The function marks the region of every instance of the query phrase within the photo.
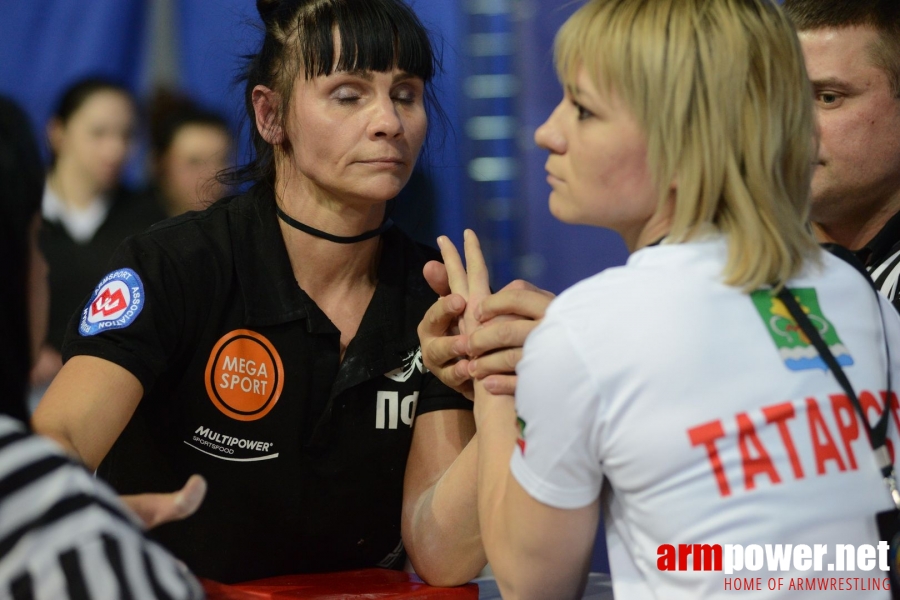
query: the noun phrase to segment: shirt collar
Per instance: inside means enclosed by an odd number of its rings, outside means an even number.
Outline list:
[[[233,199],[232,209],[229,213],[233,255],[244,301],[245,321],[248,326],[270,326],[308,317],[307,298],[296,284],[282,236],[278,226],[271,189],[260,183],[244,194]]]
[[[865,246],[854,252],[861,262],[867,266],[877,265],[891,254],[892,249],[900,240],[900,212],[891,217],[884,226]]]
[[[336,328],[296,282],[278,222],[272,190],[260,183],[243,195],[233,199],[233,208],[229,215],[236,269],[243,295],[246,324],[250,326],[271,326],[299,319],[308,319],[308,331],[320,333],[336,332]],[[407,237],[395,225],[381,236],[382,246],[377,272],[378,284],[358,330],[345,355],[345,361],[357,356],[365,356],[369,376],[402,366],[404,357],[418,347],[417,326],[423,314],[437,297],[425,280],[421,270],[426,261],[439,256],[426,256],[420,247]]]
[[[45,185],[41,208],[43,218],[48,221],[60,224],[73,240],[81,244],[85,244],[89,242],[106,220],[110,204],[109,199],[103,195],[97,196],[85,209],[75,209],[65,204],[49,185]]]

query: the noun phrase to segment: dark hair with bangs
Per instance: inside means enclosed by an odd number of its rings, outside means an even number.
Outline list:
[[[783,9],[799,31],[803,31],[827,28],[840,28],[858,26],[870,27],[878,32],[880,40],[870,51],[874,63],[888,75],[894,95],[900,98],[900,0],[784,0]]]
[[[137,105],[133,93],[124,85],[112,79],[101,76],[88,76],[72,83],[64,90],[57,103],[51,118],[65,126],[75,113],[94,95],[101,92],[116,92],[127,98],[137,112]],[[55,166],[56,154],[51,145],[51,167]]]
[[[441,67],[426,30],[411,8],[401,0],[257,0],[257,8],[265,27],[265,37],[258,53],[248,57],[248,63],[242,78],[245,82],[245,107],[250,123],[250,133],[255,156],[249,163],[231,171],[225,177],[226,183],[235,184],[263,181],[275,184],[274,148],[264,140],[256,127],[252,93],[257,84],[269,87],[279,94],[283,101],[279,117],[284,125],[294,80],[302,72],[307,80],[340,71],[388,71],[396,67],[425,81],[425,107],[442,121],[446,120],[430,85],[433,76]],[[334,31],[340,34],[340,51],[336,57]]]
[[[120,93],[134,103],[134,97],[130,90],[122,84],[114,80],[99,76],[90,76],[74,82],[65,89],[59,99],[52,116],[65,125],[76,111],[94,94],[105,91],[111,91]]]
[[[150,148],[155,159],[159,159],[169,151],[175,138],[182,128],[193,125],[209,127],[219,129],[231,138],[232,134],[229,124],[223,116],[197,104],[190,98],[177,92],[165,89],[158,89],[155,93],[149,108]]]

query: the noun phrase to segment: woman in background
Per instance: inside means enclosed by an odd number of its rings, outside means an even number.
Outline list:
[[[135,103],[131,93],[121,85],[106,79],[90,78],[73,83],[61,96],[47,130],[52,156],[52,164],[47,177],[42,206],[44,225],[41,235],[41,247],[50,266],[50,316],[48,338],[32,373],[32,382],[39,394],[61,368],[60,350],[67,325],[81,303],[104,273],[113,251],[127,237],[145,229],[166,216],[157,206],[130,192],[121,182],[123,169],[131,151],[137,123]]]
[[[110,488],[64,456],[57,445],[27,432],[25,425],[25,392],[30,364],[43,343],[46,330],[48,302],[47,266],[38,245],[43,170],[26,114],[11,102],[0,96],[0,251],[8,278],[0,289],[0,482],[0,597],[19,599],[87,598],[91,599],[152,598],[202,599],[203,593],[196,579],[166,551],[144,537],[139,519],[122,504]]]
[[[161,89],[155,95],[150,106],[150,119],[152,179],[150,192],[168,216],[175,216],[191,210],[202,210],[227,194],[227,187],[217,179],[217,175],[233,165],[233,140],[230,129],[225,119],[218,114],[201,108],[187,98]]]
[[[574,286],[556,298],[525,344],[514,397],[494,395],[475,380],[475,415],[479,439],[478,510],[485,550],[505,598],[578,598],[583,587],[599,515],[603,511],[615,596],[631,600],[734,597],[717,565],[724,545],[824,546],[826,563],[834,563],[839,543],[858,549],[895,536],[876,527],[876,514],[896,509],[884,476],[894,467],[888,451],[867,428],[882,418],[895,449],[900,437],[888,406],[890,383],[900,376],[900,317],[856,268],[818,248],[807,227],[810,176],[817,161],[812,100],[797,36],[777,5],[769,0],[592,0],[566,22],[556,39],[556,62],[565,97],[534,137],[548,152],[549,210],[562,221],[611,228],[621,235],[632,254],[624,267],[609,269]],[[443,244],[451,289],[470,301],[462,329],[476,328],[474,309],[489,292],[485,267],[474,234],[466,233],[467,275],[453,247]],[[790,581],[810,575],[800,559],[753,570],[741,555],[735,576],[760,577],[770,598],[792,595]],[[860,399],[857,408],[796,321],[792,315],[807,314]],[[890,586],[883,556],[853,597],[888,598]]]

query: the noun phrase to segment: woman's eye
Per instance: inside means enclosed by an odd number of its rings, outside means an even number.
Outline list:
[[[415,102],[417,96],[414,90],[408,89],[399,89],[392,94],[392,98],[397,102],[409,104]]]
[[[573,101],[573,105],[574,105],[577,111],[577,117],[579,121],[587,119],[593,116],[593,113],[577,102]]]
[[[334,92],[332,97],[341,104],[353,104],[361,98],[361,93],[357,90],[350,87],[340,87]]]

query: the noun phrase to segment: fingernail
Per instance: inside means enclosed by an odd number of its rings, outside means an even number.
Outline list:
[[[473,313],[476,320],[480,321],[482,317],[482,312],[481,305],[479,304],[475,306],[474,313]]]
[[[486,390],[492,393],[496,391],[496,384],[493,378],[488,377],[482,380],[483,385]]]
[[[449,308],[454,311],[460,311],[464,306],[462,299],[458,297],[451,297],[448,301]]]
[[[186,492],[182,491],[177,494],[174,501],[179,510],[184,514],[191,514],[197,510],[202,502],[206,492],[207,486],[205,479],[200,478],[199,482],[193,486],[189,487]]]

